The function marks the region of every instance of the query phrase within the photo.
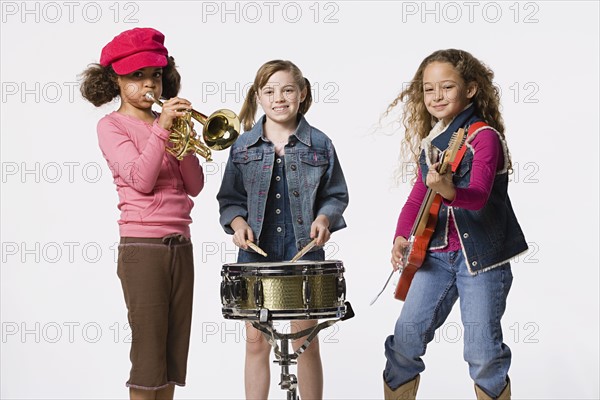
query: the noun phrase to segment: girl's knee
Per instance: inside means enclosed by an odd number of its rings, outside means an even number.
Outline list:
[[[312,357],[319,356],[320,352],[320,346],[319,341],[317,336],[310,343],[308,347],[302,352],[303,356],[299,358],[306,357]],[[293,341],[293,347],[295,351],[299,349],[306,342],[306,338],[302,338],[297,340]]]
[[[269,354],[271,347],[269,343],[261,335],[256,337],[248,337],[246,343],[246,353],[249,355],[260,355],[264,356]]]
[[[304,320],[300,321],[292,321],[290,325],[290,331],[293,333],[297,333],[301,331],[312,332],[312,329],[314,329],[318,322],[314,320]],[[312,357],[315,355],[319,356],[319,339],[316,335],[311,341],[307,348],[303,352],[302,357]],[[292,344],[294,351],[297,351],[300,347],[306,343],[307,335],[298,339],[293,340]]]

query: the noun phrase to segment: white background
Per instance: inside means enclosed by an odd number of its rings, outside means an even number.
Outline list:
[[[224,107],[239,111],[246,90],[260,64],[277,57],[294,61],[314,85],[315,103],[306,116],[309,122],[327,133],[335,143],[349,186],[351,203],[345,215],[349,228],[334,234],[326,250],[328,257],[345,263],[348,293],[357,317],[321,333],[326,399],[382,399],[383,341],[391,333],[402,304],[392,298],[392,286],[372,308],[369,304],[389,273],[389,254],[397,216],[410,188],[408,181],[394,187],[391,178],[397,163],[402,132],[379,118],[425,57],[436,49],[455,47],[468,50],[493,68],[502,96],[507,138],[515,167],[509,192],[531,250],[513,264],[514,280],[504,320],[505,341],[513,350],[512,376],[514,399],[595,399],[599,398],[598,193],[598,2],[367,2],[155,2],[29,2],[2,2],[1,61],[2,266],[1,271],[1,397],[8,399],[114,399],[128,397],[124,385],[129,370],[126,311],[116,270],[117,196],[108,168],[97,145],[96,122],[118,106],[114,103],[97,109],[79,96],[77,75],[99,58],[101,47],[123,30],[146,25],[161,30],[183,76],[182,94],[205,114]],[[214,153],[214,163],[205,164],[206,185],[192,212],[196,267],[194,310],[187,388],[177,389],[177,399],[242,399],[244,340],[241,324],[222,319],[219,295],[221,265],[235,261],[234,246],[219,226],[216,196],[227,151]],[[462,333],[456,309],[428,349],[418,397],[432,399],[475,398],[462,353]],[[278,386],[279,368],[273,365],[271,398],[286,398]]]

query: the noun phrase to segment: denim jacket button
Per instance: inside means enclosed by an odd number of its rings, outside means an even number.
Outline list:
[[[296,190],[295,189],[292,193],[295,197],[299,197],[299,192]]]
[[[277,229],[276,229],[278,233],[281,233],[282,232],[282,228],[281,227],[277,227]]]
[[[280,199],[281,198],[281,194],[279,193],[277,193],[275,197],[277,198],[275,199]]]
[[[478,262],[477,264],[477,261],[473,261],[472,264],[473,267],[477,266]]]
[[[296,171],[297,167],[295,164],[292,164],[290,167],[292,171]]]
[[[279,176],[277,176],[275,177],[276,181],[280,181],[281,179],[281,177]]]
[[[281,158],[277,158],[276,161],[277,163],[281,163]]]
[[[280,214],[281,212],[281,210],[279,209],[277,209],[275,210],[276,214]]]
[[[298,218],[297,219],[298,224],[303,224],[303,219],[300,217]]]
[[[468,233],[464,233],[463,236],[463,238],[468,238],[469,236],[469,234]]]

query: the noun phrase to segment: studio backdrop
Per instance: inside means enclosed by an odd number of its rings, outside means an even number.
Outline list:
[[[99,62],[101,48],[120,32],[136,27],[153,27],[161,31],[182,75],[181,95],[205,115],[224,107],[238,112],[259,66],[271,59],[291,59],[312,83],[313,105],[305,117],[333,140],[349,186],[350,203],[345,215],[348,227],[334,234],[325,247],[326,259],[344,262],[348,297],[357,316],[320,332],[326,399],[379,399],[383,397],[384,340],[392,332],[403,303],[393,298],[394,281],[373,306],[369,305],[390,272],[390,254],[397,218],[411,188],[411,178],[393,179],[398,168],[414,172],[414,166],[399,160],[401,138],[400,107],[383,116],[388,106],[411,79],[422,59],[437,49],[464,48],[492,68],[502,96],[502,111],[514,169],[508,190],[530,248],[513,262],[514,281],[503,322],[505,341],[513,351],[511,375],[514,399],[597,399],[599,395],[598,154],[599,6],[597,2],[535,1],[428,1],[214,1],[40,2],[2,1],[1,51],[1,307],[0,396],[5,399],[125,399],[131,335],[120,283],[116,273],[118,198],[109,169],[97,144],[96,121],[118,107],[118,101],[96,108],[81,97],[79,75],[90,63]],[[204,162],[205,188],[194,201],[192,232],[196,272],[192,334],[186,387],[175,390],[177,399],[243,399],[244,323],[222,318],[220,292],[222,265],[236,261],[236,247],[220,227],[216,196],[229,152],[213,152],[214,162]],[[428,348],[419,396],[426,399],[475,398],[462,352],[464,334],[457,306]],[[272,365],[271,398],[283,398],[277,365]],[[278,329],[287,330],[286,321],[278,321]]]

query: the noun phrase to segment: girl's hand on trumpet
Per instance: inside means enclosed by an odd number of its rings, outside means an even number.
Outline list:
[[[186,114],[186,112],[192,109],[191,104],[188,100],[179,97],[175,97],[170,99],[163,102],[161,113],[160,117],[158,121],[159,126],[167,130],[170,130],[173,124],[174,119],[180,117],[184,117]]]

